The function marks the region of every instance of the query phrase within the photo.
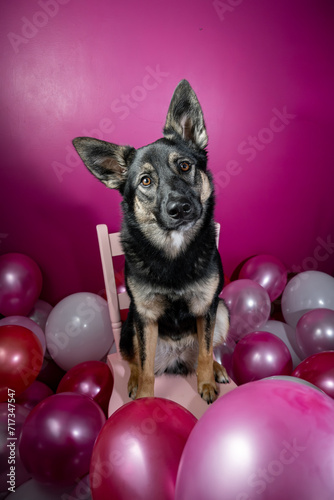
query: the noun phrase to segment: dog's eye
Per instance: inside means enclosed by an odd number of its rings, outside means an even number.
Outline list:
[[[151,183],[152,182],[150,177],[146,176],[145,176],[141,179],[141,183],[144,187],[148,187]]]
[[[180,168],[183,172],[188,172],[191,168],[191,166],[189,162],[183,161],[179,164]]]

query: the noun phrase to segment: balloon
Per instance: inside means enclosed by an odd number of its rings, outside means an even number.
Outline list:
[[[296,331],[296,339],[299,346],[304,355],[304,358],[308,357],[319,352],[334,350],[334,310],[323,308],[325,309],[314,309],[308,312],[301,317],[297,324]]]
[[[270,312],[271,304],[269,296],[262,286],[251,280],[246,279],[242,279],[230,283],[221,292],[220,297],[225,300],[227,306],[230,312],[230,327],[227,339],[227,344],[232,345],[241,338],[252,331],[256,330],[268,320]]]
[[[45,335],[42,329],[32,320],[24,316],[9,316],[0,320],[0,326],[11,325],[16,325],[24,327],[31,331],[37,337],[41,344],[43,356],[44,356],[46,348],[46,342]]]
[[[268,292],[271,302],[281,295],[287,283],[287,270],[280,260],[273,256],[269,255],[259,255],[254,257],[253,257],[246,261],[240,271],[239,276],[240,279],[250,279],[261,285]]]
[[[0,499],[1,497],[1,492],[6,491],[8,494],[8,489],[11,485],[6,482],[10,480],[10,476],[6,475],[10,473],[10,467],[15,466],[15,481],[14,481],[16,487],[28,480],[31,477],[24,467],[19,454],[18,444],[21,433],[22,427],[28,415],[30,410],[19,405],[6,402],[7,403],[0,403]],[[15,439],[11,441],[9,433],[14,432]],[[15,423],[9,422],[9,419],[15,421]]]
[[[104,500],[112,496],[113,500],[174,500],[174,492],[176,476],[180,458],[187,439],[197,420],[190,412],[175,402],[159,398],[141,398],[126,404],[110,416],[99,435],[93,450],[90,472],[90,478],[93,500]]]
[[[57,389],[57,393],[68,392],[73,392],[87,395],[95,401],[102,409],[107,416],[109,402],[114,383],[113,375],[109,367],[104,363],[100,361],[88,361],[79,364],[69,370],[61,380]]]
[[[55,306],[48,317],[46,325],[46,335],[47,349],[54,360],[62,369],[67,370],[82,362],[90,360],[100,360],[109,350],[113,342],[113,337],[108,307],[107,302],[101,297],[92,293],[81,292],[66,297]]]
[[[232,360],[234,379],[238,385],[274,375],[290,375],[292,371],[292,359],[289,350],[282,340],[273,334],[267,332],[259,331],[248,334],[238,342],[233,353]]]
[[[44,333],[47,319],[50,313],[53,308],[49,303],[44,301],[45,300],[38,299],[33,308],[30,312],[28,316],[31,319],[40,326],[43,331]]]
[[[299,319],[307,312],[314,309],[322,308],[326,308],[334,310],[334,278],[325,273],[317,271],[307,271],[298,274],[288,283],[283,293],[281,306],[285,321],[295,328]]]
[[[41,401],[52,395],[53,395],[53,391],[45,384],[37,380],[35,380],[27,389],[16,398],[16,402],[21,405],[31,410]]]
[[[14,325],[0,326],[0,402],[7,401],[8,395],[8,389],[15,391],[15,396],[21,394],[36,378],[41,368],[43,360],[43,354],[41,344],[35,335],[29,330],[23,327]]]
[[[283,322],[274,320],[269,320],[257,330],[269,332],[275,335],[281,339],[289,349],[291,355],[294,368],[298,366],[304,357],[297,343],[296,338],[296,332],[294,328],[287,324]]]
[[[23,254],[17,253],[9,253],[0,256],[0,314],[5,316],[20,315],[24,316],[28,315],[39,296],[42,288],[42,274],[37,264],[29,257]]]
[[[278,380],[284,380],[305,385],[314,389],[315,390],[319,391],[323,394],[326,394],[321,389],[307,381],[297,377],[293,376],[288,376],[283,375],[279,376],[272,376],[265,379]]]
[[[296,368],[292,374],[294,377],[298,377],[308,381],[318,387],[333,399],[334,397],[334,351],[328,351],[315,354],[307,358]]]
[[[198,422],[189,437],[182,455],[177,477],[175,500],[269,500],[297,499],[308,500],[333,498],[334,486],[333,463],[334,435],[334,402],[324,394],[304,385],[281,380],[261,380],[241,386],[221,397],[208,409]]]
[[[105,422],[105,417],[100,407],[88,397],[80,394],[68,393],[52,395],[38,404],[29,414],[23,427],[19,448],[21,458],[26,468],[36,481],[57,485],[69,485],[88,472],[93,446],[97,436]]]

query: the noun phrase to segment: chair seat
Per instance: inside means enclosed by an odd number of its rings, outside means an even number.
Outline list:
[[[155,396],[158,397],[168,399],[180,404],[193,414],[198,420],[210,406],[200,397],[197,391],[197,378],[195,374],[187,376],[165,374],[155,377]],[[121,359],[120,354],[116,353],[108,356],[107,360],[108,364],[114,375],[114,387],[109,404],[108,417],[112,414],[119,408],[126,403],[132,401],[128,395],[127,385],[130,374],[130,370],[127,362]],[[220,397],[237,387],[236,384],[232,381],[228,384],[218,384]]]

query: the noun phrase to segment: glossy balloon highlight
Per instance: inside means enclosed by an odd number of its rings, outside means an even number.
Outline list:
[[[199,420],[189,437],[183,452],[177,478],[175,500],[248,500],[252,499],[263,500],[302,499],[307,500],[331,498],[334,490],[333,461],[334,437],[334,400],[306,385],[280,380],[262,380],[243,385],[233,390],[216,401]]]
[[[90,478],[93,500],[104,500],[112,494],[113,500],[174,500],[175,481],[180,459],[185,443],[197,420],[191,413],[175,402],[159,398],[142,398],[126,404],[109,417],[98,438],[94,447],[90,471]]]

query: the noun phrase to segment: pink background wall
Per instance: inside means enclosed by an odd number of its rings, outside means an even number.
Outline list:
[[[74,153],[70,140],[77,135],[89,135],[138,147],[159,138],[172,93],[179,80],[187,78],[195,90],[203,107],[208,129],[210,166],[218,184],[216,218],[222,225],[220,248],[227,276],[244,259],[258,253],[270,253],[281,259],[291,271],[316,269],[330,273],[334,272],[334,213],[333,209],[334,165],[334,63],[334,5],[332,0],[279,0],[229,0],[218,2],[203,0],[170,0],[166,2],[139,0],[18,0],[1,4],[1,147],[0,253],[21,252],[32,257],[41,267],[44,278],[42,297],[53,304],[67,295],[80,291],[98,292],[104,288],[95,228],[97,223],[107,223],[112,231],[120,227],[119,194],[109,190],[91,176]]]

